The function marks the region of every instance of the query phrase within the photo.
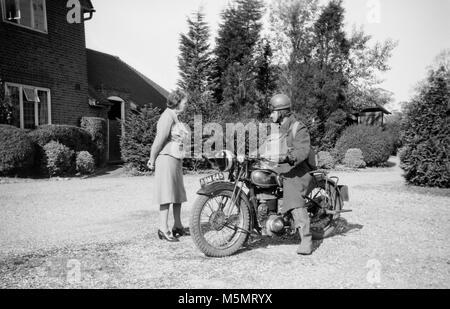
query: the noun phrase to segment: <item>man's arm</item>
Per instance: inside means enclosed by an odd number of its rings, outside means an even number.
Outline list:
[[[291,162],[296,166],[300,164],[309,158],[310,149],[311,149],[310,139],[310,135],[307,128],[304,124],[300,122],[296,133],[293,142],[293,148],[289,150],[288,157]]]
[[[151,149],[150,162],[154,164],[159,154],[167,142],[170,135],[171,129],[174,121],[167,113],[163,113],[157,124],[157,133]]]

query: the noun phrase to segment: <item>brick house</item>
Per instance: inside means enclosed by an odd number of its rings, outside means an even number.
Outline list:
[[[87,50],[85,36],[85,22],[93,17],[95,10],[90,0],[80,0],[83,19],[80,23],[68,23],[67,18],[69,9],[65,0],[0,0],[0,80],[7,95],[12,101],[15,107],[14,118],[14,125],[26,129],[35,129],[38,125],[53,124],[61,124],[79,126],[82,117],[99,117],[113,121],[124,117],[129,110],[150,103],[164,109],[167,92],[147,78],[115,57]],[[116,75],[111,83],[111,68],[101,58],[116,59],[128,73],[121,76]],[[120,129],[115,128],[110,135],[110,148],[117,148]],[[120,159],[120,155],[114,151],[112,161]],[[135,81],[135,86],[130,86],[130,79]]]

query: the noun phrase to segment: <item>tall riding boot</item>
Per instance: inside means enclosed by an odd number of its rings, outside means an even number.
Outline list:
[[[312,235],[310,231],[310,218],[306,208],[301,208],[291,211],[294,219],[295,225],[299,230],[299,234],[301,238],[301,243],[297,251],[298,254],[303,255],[311,255],[313,250],[312,241]]]

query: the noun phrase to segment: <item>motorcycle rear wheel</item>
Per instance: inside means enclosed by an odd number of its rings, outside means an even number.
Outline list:
[[[225,189],[212,196],[199,196],[195,202],[192,209],[190,226],[192,238],[196,246],[208,257],[226,257],[235,254],[244,244],[249,236],[247,232],[250,227],[250,215],[248,202],[241,198],[237,198],[237,202],[231,202],[233,191]],[[223,206],[223,212],[219,209]]]
[[[313,179],[313,186],[309,195],[308,194],[309,199],[315,200],[316,202],[325,203],[328,210],[338,211],[342,210],[343,202],[335,183],[329,179],[325,178]],[[337,224],[340,214],[330,215],[315,213],[317,209],[311,201],[307,205],[311,221],[311,233],[314,240],[320,240],[331,236],[337,227]]]

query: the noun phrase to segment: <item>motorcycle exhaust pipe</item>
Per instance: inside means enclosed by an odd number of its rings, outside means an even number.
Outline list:
[[[343,213],[348,213],[353,211],[351,210],[343,210],[337,211],[325,209],[325,213],[328,215],[335,215]]]

